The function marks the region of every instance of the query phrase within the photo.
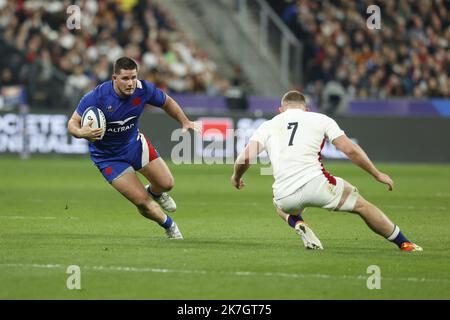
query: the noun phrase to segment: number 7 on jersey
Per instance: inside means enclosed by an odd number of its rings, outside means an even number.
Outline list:
[[[293,131],[292,131],[288,146],[292,146],[293,144],[293,140],[297,130],[298,126],[298,122],[290,122],[292,123],[288,123],[288,127],[287,128],[288,130],[292,130],[293,128]]]

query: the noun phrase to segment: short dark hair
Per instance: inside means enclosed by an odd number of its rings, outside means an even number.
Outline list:
[[[122,69],[127,70],[134,70],[134,69],[138,70],[138,66],[136,62],[132,59],[127,57],[122,57],[118,59],[117,59],[114,64],[113,71],[114,74],[119,74]]]
[[[282,99],[281,102],[282,105],[292,103],[301,103],[306,104],[306,99],[304,95],[298,91],[292,90],[294,91],[290,91],[285,94]]]

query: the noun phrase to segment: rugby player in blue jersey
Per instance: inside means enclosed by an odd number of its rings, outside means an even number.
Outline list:
[[[165,229],[169,238],[176,239],[182,239],[183,237],[176,223],[162,211],[160,207],[169,212],[174,212],[176,208],[175,201],[166,193],[174,187],[174,179],[167,165],[152,145],[149,139],[139,132],[139,119],[146,104],[162,108],[168,114],[177,120],[185,131],[190,129],[197,130],[196,124],[188,119],[176,101],[149,82],[137,79],[138,67],[135,61],[126,57],[121,57],[114,64],[112,80],[103,83],[89,92],[83,97],[68,123],[68,130],[73,137],[89,139],[90,157],[107,181],[126,198],[134,204],[143,216],[156,222]],[[82,115],[87,108],[92,106],[99,108],[105,115],[107,124],[104,136],[101,140],[102,129],[92,129],[89,125],[81,126]],[[144,186],[137,177],[136,171],[140,172],[151,184]]]

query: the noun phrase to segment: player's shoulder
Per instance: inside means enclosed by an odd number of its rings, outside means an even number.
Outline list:
[[[326,115],[321,113],[309,111],[305,111],[298,109],[290,109],[285,112],[280,113],[272,119],[274,123],[278,123],[283,124],[287,121],[305,121],[312,124],[313,123],[318,125],[323,124],[325,125],[334,120]]]
[[[152,83],[146,80],[137,80],[136,86],[136,90],[139,91],[144,91],[144,92],[148,91],[152,91],[156,88],[155,84]]]
[[[103,101],[102,97],[106,95],[106,92],[107,82],[104,82],[84,94],[82,98],[80,100],[77,109],[77,111],[81,116],[87,108],[91,106],[98,106],[98,108],[101,104],[101,101]]]
[[[96,96],[100,98],[104,96],[111,95],[112,85],[112,80],[110,80],[100,84],[92,90]]]
[[[318,121],[325,122],[333,121],[333,119],[327,115],[322,113],[307,111],[309,112],[305,112],[305,115],[310,118],[315,119]]]
[[[276,116],[272,118],[264,121],[259,125],[257,129],[260,131],[262,130],[266,130],[272,126],[275,120],[275,119]]]
[[[82,100],[87,100],[91,101],[93,100],[98,101],[107,96],[111,96],[112,85],[112,81],[107,81],[98,85],[94,88],[89,91],[83,96]]]

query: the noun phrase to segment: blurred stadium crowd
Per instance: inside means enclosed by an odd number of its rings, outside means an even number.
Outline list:
[[[35,90],[52,93],[51,98],[58,100],[66,96],[71,106],[76,104],[81,95],[101,82],[110,79],[113,61],[123,55],[132,57],[140,63],[140,77],[155,83],[164,90],[179,93],[185,92],[212,95],[222,95],[233,86],[234,79],[227,79],[219,75],[216,65],[201,48],[197,47],[179,27],[169,13],[154,0],[110,0],[48,1],[0,0],[0,37],[23,56],[15,58],[15,52],[4,51],[0,53],[11,58],[0,61],[0,85],[29,84],[32,75]],[[341,93],[348,99],[360,98],[425,97],[450,97],[450,0],[403,0],[399,1],[383,0],[266,0],[304,45],[303,59],[305,83],[299,87],[312,97],[319,97],[328,91]],[[74,31],[69,30],[66,25],[68,16],[66,9],[73,3],[79,4],[82,11],[81,29]],[[374,3],[381,8],[381,30],[370,30],[365,23],[369,15],[365,10]]]
[[[0,0],[0,32],[5,40],[25,52],[27,64],[19,63],[4,66],[1,70],[1,84],[25,83],[30,63],[37,59],[41,62],[40,70],[36,73],[42,86],[51,85],[51,74],[54,67],[66,75],[65,96],[72,97],[71,105],[76,104],[81,94],[101,82],[110,79],[113,61],[123,55],[131,57],[140,62],[140,78],[156,83],[160,88],[174,92],[193,92],[211,95],[222,94],[227,88],[229,82],[218,75],[216,66],[201,49],[195,46],[176,24],[174,20],[165,9],[152,0],[111,0],[103,1],[85,0],[77,1],[82,11],[81,29],[72,31],[67,28],[66,21],[69,16],[65,11],[74,1],[46,1]]]
[[[362,0],[354,1],[342,0],[267,0],[293,32],[304,44],[304,62],[306,82],[305,91],[316,97],[328,83],[332,82],[336,86],[341,85],[349,98],[379,98],[408,96],[417,98],[430,97],[450,97],[450,0],[431,0],[427,1],[409,0],[394,1]],[[368,6],[376,4],[381,8],[381,30],[370,30],[366,25],[366,21],[370,15],[366,11]]]

